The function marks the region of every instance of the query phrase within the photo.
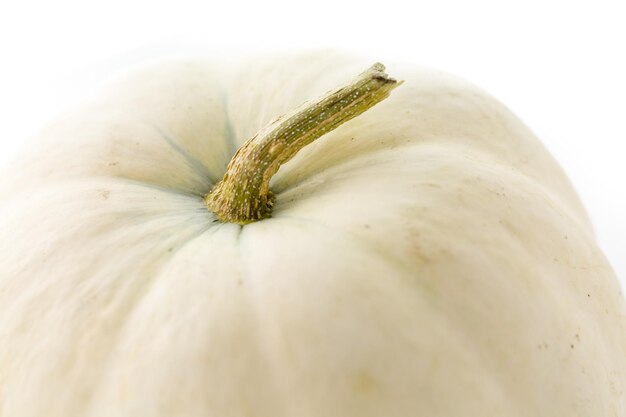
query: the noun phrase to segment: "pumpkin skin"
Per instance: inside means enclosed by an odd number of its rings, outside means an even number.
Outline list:
[[[68,112],[46,128],[0,178],[0,417],[147,416],[224,417],[469,416],[626,416],[624,303],[617,280],[595,240],[584,209],[561,169],[530,131],[502,105],[476,87],[441,72],[390,64],[389,73],[405,82],[387,100],[311,144],[280,169],[271,182],[277,197],[273,217],[244,226],[217,223],[201,199],[222,176],[235,149],[272,119],[346,81],[372,62],[334,52],[316,52],[219,65],[201,60],[160,64],[125,75],[86,105]]]

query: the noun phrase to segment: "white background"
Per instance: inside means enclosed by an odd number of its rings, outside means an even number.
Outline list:
[[[35,2],[0,2],[0,108],[3,132],[0,136],[0,164],[10,157],[25,136],[33,133],[41,123],[88,92],[117,69],[152,56],[213,49],[236,51],[315,47],[340,47],[365,52],[380,60],[403,60],[450,71],[479,85],[504,102],[534,130],[565,168],[591,214],[600,243],[624,284],[626,280],[626,163],[626,14],[624,1],[487,1],[352,1],[330,0],[241,2],[233,0],[193,2],[181,1],[57,1]]]

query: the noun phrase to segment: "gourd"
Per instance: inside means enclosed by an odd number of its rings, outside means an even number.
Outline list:
[[[223,64],[199,60],[164,63],[126,74],[89,103],[67,112],[42,131],[0,177],[0,417],[172,417],[523,416],[626,416],[626,342],[623,298],[615,276],[599,248],[581,203],[561,169],[532,133],[501,104],[472,85],[444,73],[396,64],[389,71],[405,84],[399,87],[377,64],[351,82],[369,63],[364,59],[331,52],[316,52]]]

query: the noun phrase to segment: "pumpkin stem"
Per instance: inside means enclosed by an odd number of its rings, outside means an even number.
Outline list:
[[[272,121],[241,146],[230,161],[223,179],[214,186],[204,199],[207,206],[219,220],[243,225],[270,217],[275,198],[269,187],[270,178],[278,171],[280,166],[290,160],[298,151],[318,138],[364,112],[389,96],[391,91],[402,83],[388,77],[381,63],[377,63],[346,85],[331,91],[315,101],[308,103]]]

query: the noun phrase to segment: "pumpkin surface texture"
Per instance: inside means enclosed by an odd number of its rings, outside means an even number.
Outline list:
[[[223,177],[236,150],[271,121],[353,79],[373,61],[336,52],[313,52],[220,63],[192,60],[155,64],[124,74],[87,103],[66,112],[42,130],[0,176],[0,417],[15,417],[625,417],[626,312],[618,281],[598,246],[583,207],[565,175],[540,142],[509,110],[479,89],[446,73],[390,63],[389,74],[405,82],[377,105],[301,149],[271,177],[272,216],[244,224],[221,221],[207,206],[208,194]]]

